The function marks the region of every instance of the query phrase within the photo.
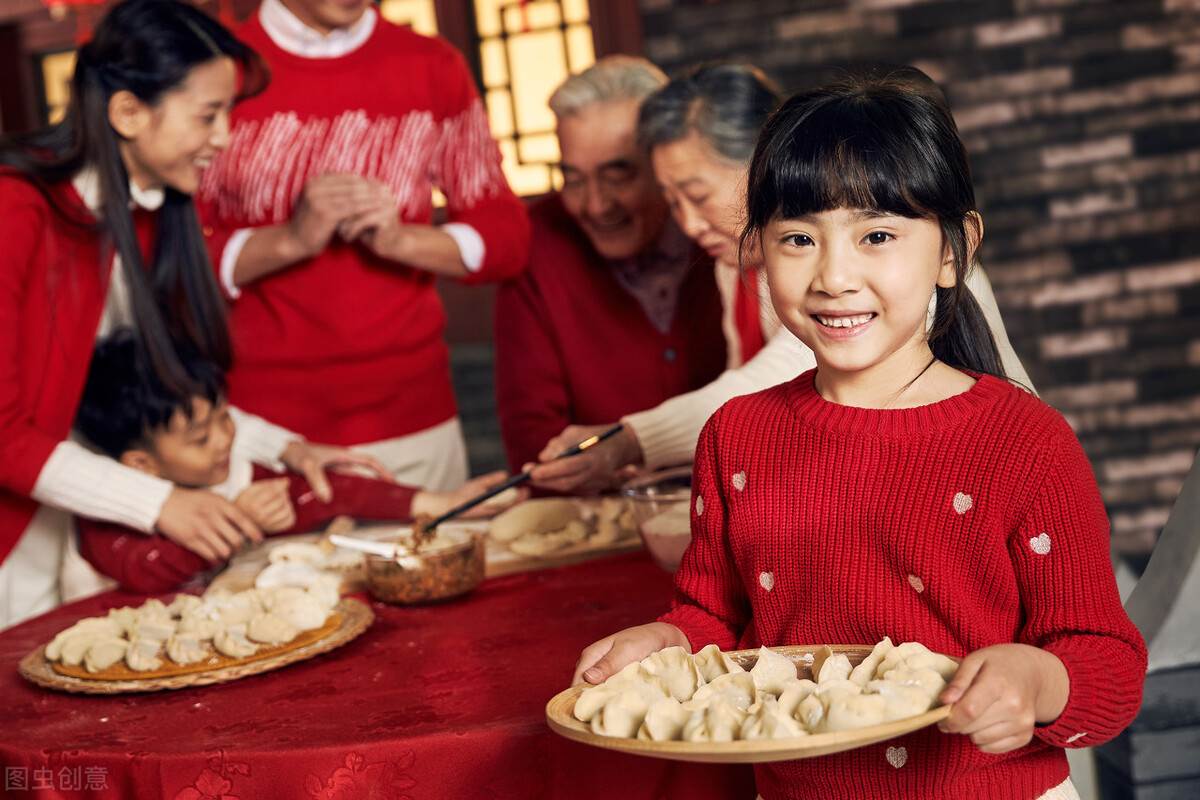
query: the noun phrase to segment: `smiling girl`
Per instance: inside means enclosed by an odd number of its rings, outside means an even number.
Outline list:
[[[1073,433],[1059,413],[1005,379],[995,342],[964,280],[983,233],[963,147],[952,118],[919,71],[905,70],[856,78],[791,98],[767,124],[749,171],[746,240],[761,246],[773,305],[783,325],[813,351],[818,366],[786,384],[727,402],[705,426],[697,452],[692,511],[693,541],[676,576],[677,601],[659,621],[612,635],[584,649],[575,675],[596,684],[629,662],[666,646],[739,648],[799,644],[914,640],[964,660],[941,700],[954,706],[943,726],[833,756],[758,767],[758,789],[764,798],[988,798],[994,800],[1074,799],[1063,748],[1101,744],[1129,724],[1139,707],[1146,662],[1145,644],[1121,607],[1109,558],[1108,522],[1089,463]],[[930,298],[937,297],[933,324],[926,326]]]
[[[225,368],[231,357],[223,303],[216,287],[191,198],[209,161],[228,141],[228,115],[236,99],[261,87],[265,77],[256,56],[216,22],[188,4],[172,1],[132,0],[113,7],[78,54],[67,114],[61,123],[36,134],[0,139],[0,445],[0,628],[53,606],[61,599],[60,570],[71,563],[69,512],[123,524],[146,533],[157,530],[188,548],[227,556],[241,542],[262,537],[254,523],[232,504],[211,492],[179,488],[95,454],[69,439],[96,337],[122,325],[132,325],[157,374],[171,391],[185,397],[197,389],[175,354],[180,342]],[[243,421],[261,459],[279,459],[307,473],[339,453],[303,443],[286,431],[249,416]]]

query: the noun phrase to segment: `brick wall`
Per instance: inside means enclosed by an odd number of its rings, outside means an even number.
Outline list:
[[[1200,0],[711,0],[642,0],[647,55],[670,72],[697,61],[721,57],[756,62],[790,90],[822,81],[832,65],[879,61],[915,64],[945,87],[969,151],[986,230],[983,256],[1015,347],[1044,398],[1067,415],[1092,460],[1109,511],[1118,548],[1136,559],[1149,551],[1170,510],[1200,439]]]

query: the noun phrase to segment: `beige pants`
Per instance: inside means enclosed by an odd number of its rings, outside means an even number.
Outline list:
[[[405,436],[354,446],[354,450],[366,453],[381,461],[399,482],[436,491],[454,490],[468,479],[468,468],[466,447],[459,418],[455,417],[436,426]]]
[[[1036,800],[1081,800],[1075,788],[1070,779],[1050,789]],[[760,794],[757,800],[764,800]]]

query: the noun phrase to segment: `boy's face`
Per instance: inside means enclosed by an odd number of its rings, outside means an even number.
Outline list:
[[[148,436],[150,447],[127,451],[121,459],[124,463],[185,487],[198,488],[216,485],[227,479],[229,473],[231,448],[235,431],[235,424],[223,399],[214,405],[204,398],[195,396],[192,401],[192,411],[190,419],[180,409],[175,411],[165,428],[150,432]]]

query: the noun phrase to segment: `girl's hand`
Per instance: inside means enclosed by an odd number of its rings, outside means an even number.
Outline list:
[[[259,542],[263,537],[257,525],[242,511],[233,504],[212,492],[174,487],[164,504],[155,527],[169,539],[213,563],[228,560],[236,549],[246,541]]]
[[[374,457],[345,448],[336,446],[315,444],[298,440],[290,443],[280,457],[280,461],[290,469],[305,476],[320,502],[328,503],[332,498],[332,491],[324,470],[329,467],[358,467],[372,473],[372,476],[392,483],[393,478],[385,466]]]
[[[559,492],[589,494],[611,488],[624,477],[624,468],[642,461],[641,447],[631,427],[627,425],[616,435],[591,447],[580,454],[560,461],[552,461],[562,452],[588,438],[608,430],[611,425],[593,426],[569,425],[557,436],[549,441],[538,456],[540,464],[533,467],[532,480],[537,486]]]
[[[264,531],[272,534],[291,528],[296,523],[296,513],[288,494],[288,479],[284,477],[257,481],[253,483],[239,494],[235,501],[235,505],[242,510]]]
[[[504,471],[496,471],[468,481],[452,492],[436,492],[423,490],[414,495],[411,508],[412,517],[436,517],[502,483],[509,476]],[[525,489],[509,489],[463,513],[460,518],[468,519],[492,516],[529,497]]]
[[[1035,724],[1052,722],[1061,714],[1069,694],[1069,677],[1061,661],[1045,650],[1022,644],[1004,644],[989,647],[973,652],[964,659],[953,679],[940,696],[941,703],[953,705],[949,717],[938,725],[945,732],[969,735],[974,743],[985,753],[1003,753],[1025,746],[1032,738]]]
[[[690,643],[680,629],[668,623],[655,622],[625,629],[591,644],[583,650],[576,666],[572,680],[572,686],[581,683],[599,684],[628,664],[640,660],[654,652],[672,646],[680,646],[690,652]]]

